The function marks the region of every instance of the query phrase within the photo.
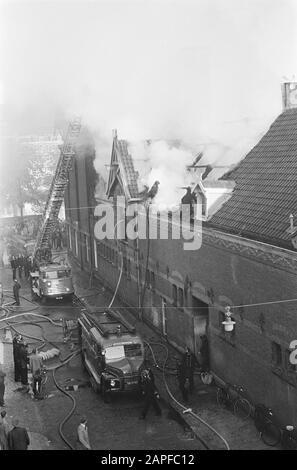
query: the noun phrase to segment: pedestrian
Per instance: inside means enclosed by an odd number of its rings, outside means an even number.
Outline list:
[[[77,429],[77,447],[76,445],[77,450],[91,450],[88,433],[87,419],[86,417],[82,417],[79,425]]]
[[[33,378],[33,392],[35,397],[37,397],[40,395],[41,385],[41,379],[42,359],[37,353],[36,348],[33,348],[32,353],[30,356],[29,360],[30,368]]]
[[[6,419],[6,411],[4,410],[1,411],[0,420],[0,450],[8,450],[8,442],[9,426]]]
[[[27,352],[28,345],[21,341],[20,346],[20,354],[21,382],[24,387],[27,387],[27,391],[28,389],[28,363],[29,362],[28,357],[28,350]]]
[[[160,407],[158,403],[159,395],[155,385],[154,377],[152,371],[145,370],[142,374],[142,384],[143,392],[145,399],[144,407],[141,415],[139,419],[145,419],[148,411],[151,406],[154,408],[156,415],[160,416],[162,414]]]
[[[3,372],[2,368],[2,364],[0,364],[0,405],[1,407],[5,406],[4,402],[5,384],[5,378],[6,374]]]
[[[21,287],[21,286],[17,279],[14,279],[13,291],[14,299],[15,297],[15,302],[17,306],[20,306],[19,291]]]
[[[189,379],[189,390],[191,393],[194,389],[194,371],[195,365],[197,362],[196,358],[195,358],[188,347],[186,347],[186,350],[182,358],[181,367],[184,371],[185,377]]]
[[[13,350],[14,368],[14,372],[15,382],[20,382],[21,380],[21,368],[20,349],[20,343],[22,339],[22,337],[18,334],[14,336],[13,341]]]
[[[19,427],[19,421],[17,418],[13,418],[12,423],[13,428],[8,434],[8,444],[9,450],[27,450],[28,447],[30,443],[30,441],[27,430],[23,427]]]

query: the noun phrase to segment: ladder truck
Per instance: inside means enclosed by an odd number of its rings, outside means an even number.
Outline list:
[[[69,124],[67,132],[63,143],[60,148],[60,155],[52,182],[50,188],[43,215],[42,222],[33,251],[33,269],[30,274],[31,280],[31,290],[33,298],[39,298],[44,303],[47,298],[61,299],[65,297],[72,297],[74,293],[70,266],[64,258],[61,258],[59,262],[53,262],[50,243],[53,231],[58,221],[58,217],[68,183],[69,173],[71,169],[75,152],[75,147],[81,128],[81,118],[76,116]]]

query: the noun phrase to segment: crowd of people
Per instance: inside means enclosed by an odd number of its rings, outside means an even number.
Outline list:
[[[32,270],[33,266],[33,261],[32,256],[25,255],[21,254],[16,255],[18,256],[11,256],[10,259],[10,263],[12,271],[13,280],[15,280],[17,276],[17,272],[18,274],[19,280],[21,280],[24,275],[25,280],[29,278],[30,271]]]

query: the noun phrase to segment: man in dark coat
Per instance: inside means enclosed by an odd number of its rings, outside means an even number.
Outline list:
[[[28,386],[28,364],[29,360],[28,357],[27,344],[21,343],[20,344],[20,357],[21,377],[21,381],[22,385],[27,386]]]
[[[21,286],[17,280],[18,279],[14,279],[13,291],[14,299],[15,297],[15,302],[17,306],[20,306],[19,291],[21,287]]]
[[[18,272],[19,278],[20,279],[22,279],[23,261],[22,257],[20,254],[17,259]]]
[[[158,401],[159,395],[156,389],[154,381],[154,377],[152,371],[144,371],[142,377],[142,381],[143,393],[145,398],[145,402],[143,410],[140,418],[144,420],[148,411],[151,406],[154,408],[156,415],[161,416],[161,410]]]
[[[4,406],[4,402],[5,384],[5,378],[6,374],[3,372],[2,367],[0,364],[0,406]]]
[[[27,450],[28,447],[30,443],[30,440],[26,429],[18,426],[19,422],[17,418],[14,418],[12,421],[13,428],[8,434],[8,442],[9,450]]]
[[[194,356],[191,352],[189,348],[187,347],[185,352],[182,358],[181,367],[186,378],[190,379],[189,380],[189,388],[190,392],[192,392],[194,388],[194,371],[195,365],[197,362],[196,358]]]
[[[14,368],[15,382],[20,382],[21,380],[21,369],[20,350],[20,342],[21,338],[20,335],[15,335],[14,339],[13,340],[13,352],[14,364]]]

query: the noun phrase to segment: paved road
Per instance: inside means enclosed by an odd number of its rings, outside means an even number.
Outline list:
[[[166,406],[162,403],[162,417],[156,417],[151,409],[145,421],[139,419],[143,405],[140,399],[134,395],[122,395],[115,398],[111,404],[105,404],[99,395],[94,392],[88,385],[80,388],[76,391],[70,392],[76,400],[76,408],[74,414],[66,424],[64,430],[68,440],[74,445],[76,440],[76,430],[81,415],[86,415],[89,421],[89,434],[93,449],[114,450],[138,449],[147,450],[187,450],[193,450],[202,449],[201,444],[186,433],[181,425],[172,418]],[[32,436],[40,436],[39,442],[36,438],[36,448],[33,444],[31,448],[67,449],[67,445],[62,441],[58,433],[58,425],[70,410],[72,405],[71,400],[56,389],[50,373],[46,386],[49,397],[42,401],[32,400],[28,394],[17,391],[18,385],[13,382],[12,344],[5,342],[4,347],[4,364],[7,375],[6,409],[10,418],[17,414],[22,424],[26,426]],[[61,318],[76,318],[79,310],[70,304],[60,303],[53,303],[35,308],[32,304],[22,301],[22,307],[57,320]],[[76,357],[67,365],[57,371],[56,376],[59,383],[64,386],[71,384],[87,384],[88,376],[82,367],[80,357]],[[63,344],[62,329],[53,326],[47,322],[39,323],[43,328],[44,336],[61,349],[62,356],[67,356],[71,351],[71,343]],[[39,326],[26,324],[17,327],[21,333],[40,338],[42,332]],[[11,271],[7,269],[0,269],[0,280],[6,289],[11,287]],[[21,294],[30,299],[28,283],[23,280]],[[31,349],[36,340],[27,338]],[[57,364],[57,359],[52,359],[49,365]],[[50,349],[53,345],[49,345],[43,349]],[[2,339],[5,337],[2,329]]]

